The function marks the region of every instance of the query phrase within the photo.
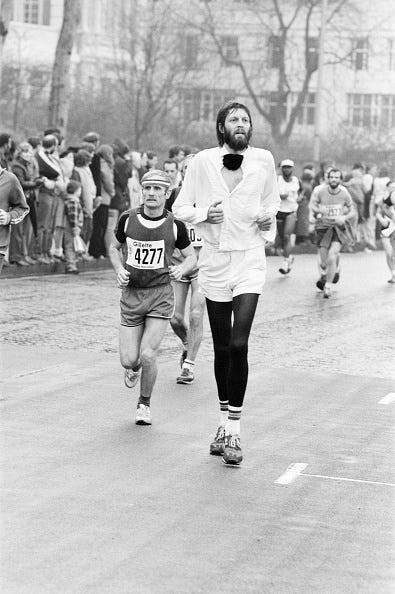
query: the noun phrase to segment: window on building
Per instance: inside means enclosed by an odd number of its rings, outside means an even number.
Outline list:
[[[358,38],[353,41],[352,63],[354,70],[368,70],[368,59],[369,47],[368,38]]]
[[[307,41],[307,66],[309,70],[316,70],[318,67],[318,59],[319,41],[318,37],[309,37]]]
[[[23,22],[31,24],[36,24],[48,26],[50,25],[51,0],[23,0]]]
[[[224,102],[235,96],[234,95],[233,91],[192,89],[186,89],[181,91],[180,96],[181,116],[184,122],[199,121],[206,121],[211,122],[215,121],[219,109]]]
[[[380,117],[379,119],[380,123],[380,127],[387,129],[395,129],[395,95],[381,95],[381,104]]]
[[[281,47],[281,37],[272,35],[269,39],[269,67],[275,69],[279,68],[281,64],[281,54],[282,56]]]
[[[221,45],[224,57],[227,60],[235,60],[239,57],[238,42],[238,37],[231,35],[225,35],[221,37]]]
[[[388,130],[395,129],[395,95],[363,94],[348,94],[348,120],[353,126],[371,128],[382,128]]]
[[[314,125],[315,109],[315,92],[309,92],[306,96],[303,104],[302,104],[300,113],[298,117],[298,124],[305,126],[309,126]]]
[[[349,121],[353,126],[360,127],[370,127],[371,123],[372,109],[372,94],[349,94]]]
[[[389,70],[391,71],[395,71],[395,39],[390,39],[388,40],[389,44]]]
[[[196,69],[198,64],[199,39],[199,36],[195,34],[187,34],[184,38],[184,45],[183,50],[185,67],[189,69]]]

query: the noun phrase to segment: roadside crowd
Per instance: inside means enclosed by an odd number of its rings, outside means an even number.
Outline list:
[[[159,166],[170,175],[173,190],[181,184],[181,164],[188,154],[198,152],[198,149],[182,146],[170,147],[168,159],[158,165],[158,154],[152,151],[134,151],[122,140],[116,138],[112,144],[101,144],[99,133],[88,132],[77,146],[65,146],[64,139],[58,129],[48,129],[40,136],[33,136],[17,145],[8,133],[0,135],[0,171],[10,171],[17,177],[22,188],[28,209],[20,213],[21,224],[10,224],[10,238],[0,234],[0,251],[4,265],[14,264],[23,267],[38,263],[46,266],[57,260],[64,261],[67,273],[78,274],[78,260],[104,259],[108,256],[109,247],[120,213],[141,204],[142,192],[140,181],[146,172]],[[283,210],[287,210],[287,202],[294,209],[291,233],[277,237],[276,243],[268,247],[268,253],[284,255],[283,269],[287,272],[292,264],[291,250],[294,244],[311,244],[314,232],[314,223],[309,206],[313,189],[324,182],[326,173],[333,167],[333,163],[323,163],[317,172],[311,164],[305,164],[299,177],[295,174],[295,164],[290,158],[279,162],[278,181]],[[390,179],[387,168],[356,163],[350,172],[344,173],[342,183],[350,193],[354,204],[355,217],[352,223],[357,244],[367,252],[376,249],[381,227],[376,216],[378,207],[388,193]],[[8,210],[0,203],[0,223],[2,210]],[[20,222],[17,216],[11,223]],[[354,247],[348,246],[347,250],[352,251]],[[288,224],[292,217],[287,217]]]

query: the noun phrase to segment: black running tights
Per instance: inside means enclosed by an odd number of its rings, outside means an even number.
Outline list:
[[[242,407],[248,378],[248,340],[258,301],[259,294],[248,293],[237,296],[230,302],[217,302],[206,299],[208,315],[212,334],[214,350],[214,369],[218,392],[219,401],[229,401],[229,406]]]

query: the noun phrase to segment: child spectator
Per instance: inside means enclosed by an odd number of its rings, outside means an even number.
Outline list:
[[[77,253],[74,246],[74,238],[80,235],[83,227],[84,217],[83,210],[80,201],[82,190],[81,183],[75,180],[71,180],[66,187],[67,195],[65,202],[65,211],[66,217],[64,237],[64,251],[66,266],[66,273],[75,274],[79,273],[77,266]]]

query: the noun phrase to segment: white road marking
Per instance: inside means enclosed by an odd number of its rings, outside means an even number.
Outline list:
[[[306,473],[300,473],[301,476],[320,478],[332,480],[343,481],[362,483],[368,484],[383,485],[388,486],[395,487],[395,484],[391,483],[371,481],[368,480],[354,479],[342,477],[335,477],[323,475],[319,475]]]
[[[393,392],[388,394],[380,400],[379,399],[379,404],[383,404],[386,405],[391,403],[395,401],[395,392]]]
[[[285,485],[293,482],[302,472],[308,465],[304,463],[292,463],[287,469],[275,482],[275,484]]]

